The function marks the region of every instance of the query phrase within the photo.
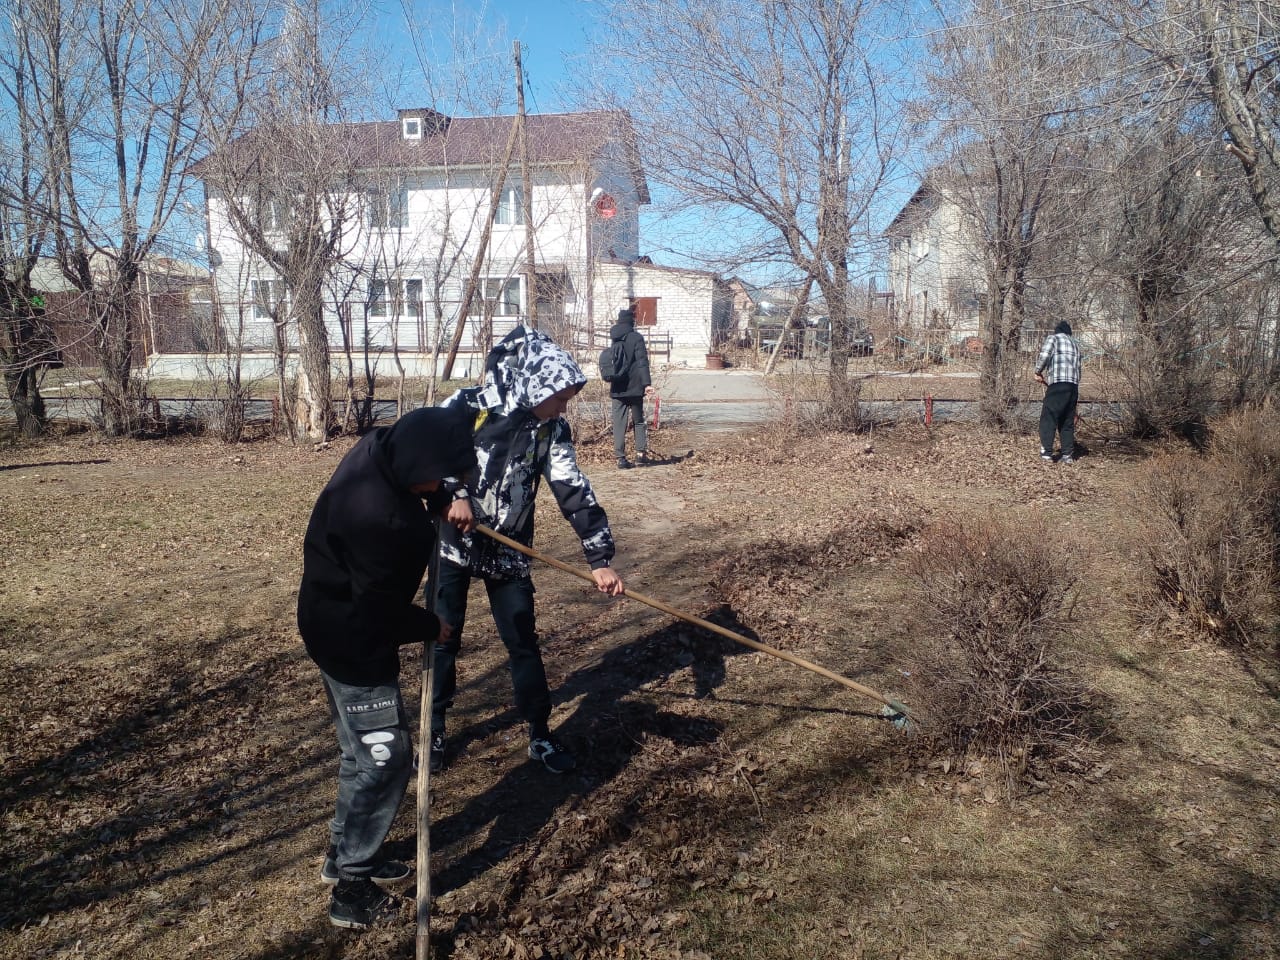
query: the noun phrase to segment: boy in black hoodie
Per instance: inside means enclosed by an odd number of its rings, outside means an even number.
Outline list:
[[[633,466],[626,456],[626,433],[628,418],[634,426],[637,462],[643,465],[650,462],[647,452],[647,435],[644,410],[644,399],[652,394],[651,373],[644,337],[635,330],[635,310],[623,309],[618,312],[617,319],[610,332],[611,340],[616,345],[621,344],[622,361],[610,386],[612,423],[614,440],[614,452],[619,470]]]
[[[380,889],[408,879],[408,866],[385,858],[381,849],[412,775],[412,744],[399,689],[399,645],[450,636],[434,614],[412,604],[437,542],[431,514],[446,511],[451,497],[440,490],[442,478],[467,476],[476,464],[470,417],[453,411],[426,409],[410,412],[392,426],[376,429],[364,437],[343,459],[314,506],[304,540],[304,564],[297,611],[299,629],[309,654],[320,668],[337,731],[340,754],[338,793],[322,880],[334,886],[329,913],[332,924],[360,929],[391,913],[395,902]]]

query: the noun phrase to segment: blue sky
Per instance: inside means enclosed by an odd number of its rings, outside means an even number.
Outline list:
[[[460,24],[463,33],[472,33],[477,20],[487,28],[483,33],[494,42],[483,58],[470,66],[476,74],[488,74],[500,86],[503,113],[515,112],[514,74],[511,56],[512,40],[521,41],[526,85],[526,108],[533,113],[553,113],[585,108],[573,98],[572,83],[609,66],[596,61],[591,39],[609,28],[604,19],[608,4],[591,0],[375,0],[379,36],[404,36],[405,8],[434,40],[434,51],[443,56],[451,49],[447,39],[451,25]],[[676,215],[657,209],[662,199],[661,187],[651,183],[656,204],[641,210],[641,252],[652,256],[659,264],[708,268],[694,253],[710,253],[706,246],[722,246],[739,228],[730,216],[705,220],[691,214]],[[421,82],[416,59],[410,47],[391,44],[388,67],[397,59],[406,70],[406,97]],[[757,282],[768,282],[779,268],[745,268]],[[443,102],[434,105],[447,112],[455,111],[455,105]]]
[[[599,8],[576,0],[491,0],[488,6],[491,17],[506,20],[508,39],[522,42],[529,110],[539,112],[557,112],[573,107],[560,99],[562,90],[575,63],[590,55],[588,35],[596,28],[593,19]]]
[[[520,40],[526,81],[526,108],[531,112],[560,112],[576,108],[568,98],[564,87],[575,66],[591,56],[588,36],[595,28],[595,18],[602,13],[601,5],[582,0],[403,0],[379,0],[374,16],[380,36],[403,36],[406,5],[410,7],[424,34],[435,35],[440,53],[448,51],[446,36],[452,23],[462,23],[464,32],[476,20],[488,26],[490,36],[498,43],[486,68],[508,81],[510,108],[514,113],[514,88],[511,43]],[[402,57],[407,67],[414,60],[411,52],[392,43],[392,56]]]

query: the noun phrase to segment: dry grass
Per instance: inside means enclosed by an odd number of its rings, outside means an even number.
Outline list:
[[[923,640],[907,559],[920,532],[939,522],[1053,516],[1064,548],[1079,557],[1080,626],[1061,637],[1062,665],[1116,705],[1117,730],[1085,773],[1053,777],[1038,793],[1006,798],[990,761],[922,768],[904,755],[904,739],[849,691],[626,602],[611,602],[552,570],[537,571],[539,617],[561,733],[585,752],[578,775],[551,779],[525,761],[502,652],[476,592],[455,722],[459,759],[432,783],[436,952],[455,959],[530,957],[782,960],[868,958],[1265,958],[1280,950],[1273,916],[1280,907],[1280,711],[1275,660],[1207,644],[1162,642],[1132,628],[1122,607],[1146,559],[1127,493],[1144,463],[1103,451],[1068,471],[1039,464],[1034,439],[906,429],[866,435],[803,438],[762,466],[754,440],[716,451],[696,437],[697,456],[668,467],[591,474],[621,543],[617,567],[631,587],[739,628],[896,696]],[[0,448],[4,578],[0,578],[0,679],[11,693],[0,705],[0,956],[120,960],[333,958],[400,960],[413,954],[412,905],[387,929],[354,936],[329,927],[318,872],[333,789],[334,753],[318,681],[293,632],[292,601],[306,512],[349,441],[320,450],[191,441],[145,444],[76,437],[48,445]],[[574,536],[548,501],[540,507],[538,547],[567,561],[578,556]],[[406,809],[391,836],[392,853],[413,859],[413,818]],[[405,698],[416,702],[418,659],[405,652]],[[709,586],[719,560],[723,593]]]

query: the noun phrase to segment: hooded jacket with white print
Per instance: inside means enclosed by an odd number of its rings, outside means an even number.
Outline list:
[[[533,546],[535,497],[542,479],[546,480],[561,511],[580,538],[585,559],[592,569],[609,566],[615,548],[607,517],[577,462],[570,425],[562,416],[540,423],[531,412],[537,405],[566,388],[582,389],[588,379],[569,354],[542,332],[519,325],[489,352],[482,386],[461,389],[442,402],[445,408],[468,408],[475,413],[476,478],[467,478],[475,520],[527,546]],[[529,576],[530,558],[479,533],[464,534],[448,524],[441,531],[442,559],[482,576],[513,580]],[[450,478],[446,488],[461,491],[463,478]]]

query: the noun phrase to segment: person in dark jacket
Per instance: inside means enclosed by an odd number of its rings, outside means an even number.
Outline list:
[[[653,393],[650,369],[644,337],[635,330],[635,315],[632,309],[619,310],[616,324],[611,329],[612,343],[622,345],[622,361],[610,386],[615,457],[619,469],[626,469],[632,466],[626,455],[626,433],[629,418],[634,427],[637,462],[643,465],[650,462],[647,452],[647,435],[644,410],[644,399]]]
[[[554,773],[568,772],[577,764],[571,752],[550,733],[551,699],[537,636],[529,557],[480,533],[468,533],[475,521],[530,547],[534,536],[535,498],[544,480],[578,537],[598,590],[616,596],[623,591],[622,579],[609,567],[615,548],[607,517],[578,466],[570,426],[563,416],[568,404],[587,382],[575,360],[543,333],[519,326],[492,350],[487,360],[483,386],[459,390],[445,401],[445,408],[465,410],[474,418],[479,477],[464,488],[452,479],[445,485],[455,493],[442,534],[440,572],[435,608],[453,633],[435,648],[431,769],[442,769],[445,758],[445,719],[458,686],[456,665],[466,615],[468,588],[473,577],[483,580],[497,631],[508,652],[516,710],[529,729],[529,755]]]
[[[303,574],[298,597],[297,622],[308,653],[320,669],[337,732],[340,755],[336,809],[330,824],[330,844],[320,878],[334,887],[328,916],[337,927],[364,928],[393,911],[394,901],[383,890],[409,878],[408,866],[385,858],[381,849],[412,775],[412,746],[399,686],[399,646],[449,636],[435,615],[413,603],[437,542],[430,512],[444,512],[451,497],[440,489],[443,477],[464,477],[476,466],[470,417],[454,411],[427,409],[410,412],[393,425],[371,431],[344,457],[313,508],[303,543]]]

